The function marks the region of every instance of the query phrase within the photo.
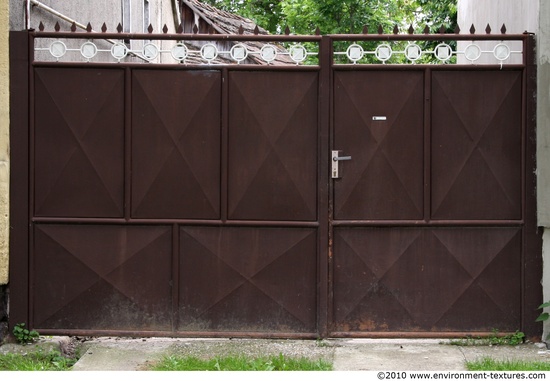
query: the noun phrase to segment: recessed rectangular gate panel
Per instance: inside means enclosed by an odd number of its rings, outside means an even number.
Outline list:
[[[34,326],[39,329],[75,329],[100,330],[104,329],[127,330],[170,330],[172,326],[171,303],[171,245],[172,237],[170,228],[162,226],[141,226],[137,227],[97,225],[87,226],[55,225],[38,225],[35,229],[35,241],[34,276],[32,280],[35,291],[33,298]]]
[[[316,255],[317,249],[316,229],[260,228],[221,228],[186,227],[181,229],[180,260],[180,306],[179,313],[180,331],[207,331],[300,332],[307,333],[316,331],[317,275]]]
[[[521,228],[337,228],[335,233],[334,286],[334,331],[351,332],[486,331],[494,329],[514,331],[520,324],[521,272]]]
[[[334,75],[334,142],[333,149],[342,151],[342,156],[351,156],[351,159],[339,163],[341,178],[334,181],[334,218],[338,220],[423,219],[423,125],[423,72],[375,71],[336,71]]]
[[[447,72],[435,72],[432,77],[432,111],[432,218],[437,219],[503,220],[521,219],[522,195],[521,191],[522,141],[522,77],[520,71],[493,71],[477,72],[459,71]]]
[[[133,72],[132,90],[132,218],[179,218],[220,219],[220,179],[221,103],[221,76],[219,71],[164,71],[158,70],[137,70]]]
[[[317,109],[318,99],[318,74],[313,72],[235,72],[230,75],[229,95],[228,215],[229,219],[307,221],[317,220],[317,169],[318,129]]]
[[[34,71],[36,96],[35,109],[35,154],[34,158],[35,172],[35,215],[53,217],[123,217],[124,126],[124,74],[123,70],[70,68],[59,69],[49,68],[38,68]]]

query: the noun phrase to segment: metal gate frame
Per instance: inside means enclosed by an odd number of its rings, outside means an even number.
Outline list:
[[[329,156],[332,145],[332,95],[331,88],[334,63],[334,42],[339,41],[498,41],[513,40],[522,42],[524,55],[522,64],[512,66],[523,71],[523,184],[523,207],[521,220],[507,223],[523,227],[522,254],[522,321],[520,329],[529,337],[538,336],[542,329],[535,320],[542,295],[540,281],[542,274],[541,235],[536,223],[535,174],[535,102],[536,72],[534,50],[534,36],[530,34],[516,35],[501,35],[421,34],[380,34],[309,36],[208,35],[194,34],[145,34],[105,33],[46,32],[36,31],[10,32],[11,125],[10,130],[11,147],[10,210],[11,229],[10,246],[10,297],[11,302],[10,327],[19,322],[29,322],[31,329],[33,321],[31,271],[35,272],[30,244],[33,239],[33,224],[47,219],[33,216],[31,190],[34,182],[29,173],[34,147],[28,143],[33,141],[32,132],[33,86],[31,86],[34,67],[64,66],[73,67],[109,66],[113,63],[78,63],[34,62],[34,45],[37,38],[170,40],[220,41],[297,42],[319,44],[319,64],[311,66],[294,66],[284,67],[245,65],[221,67],[221,71],[234,70],[292,70],[319,71],[318,179],[318,221],[302,225],[317,229],[318,245],[318,285],[317,332],[313,334],[293,333],[290,338],[331,337],[332,305],[331,280],[333,236],[331,227],[333,210],[332,200],[333,184],[330,178]],[[462,336],[473,332],[370,332],[354,336],[379,337],[427,337]],[[139,332],[143,335],[173,336],[178,334],[188,336],[225,336],[227,332],[192,333],[162,332]],[[409,70],[406,65],[371,64],[369,70],[390,69]],[[264,337],[278,334],[231,332],[231,336]],[[107,331],[108,335],[124,335],[137,333],[124,331]],[[496,70],[500,65],[487,65],[475,68],[481,70]],[[410,69],[431,69],[432,65],[414,64]],[[139,63],[115,63],[129,68],[143,65]],[[77,330],[69,333],[83,335],[99,333]],[[59,223],[78,222],[73,219],[55,219]],[[263,221],[263,226],[280,226],[280,224]],[[57,330],[44,330],[43,334],[57,334]],[[182,68],[180,64],[167,65],[162,67]],[[472,65],[453,65],[457,70]],[[353,70],[355,65],[349,65],[345,70]],[[482,331],[479,335],[490,334]],[[478,220],[477,224],[486,225]]]

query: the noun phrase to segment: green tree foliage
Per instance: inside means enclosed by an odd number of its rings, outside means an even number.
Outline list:
[[[433,32],[443,26],[451,32],[456,26],[457,0],[248,0],[201,0],[204,2],[219,8],[253,20],[259,25],[272,33],[281,33],[287,25],[294,34],[312,34],[318,27],[322,34],[351,33],[361,33],[364,27],[368,25],[369,31],[374,32],[381,26],[386,33],[390,33],[396,25],[401,29],[405,29],[412,25],[417,29],[423,29],[427,25]]]

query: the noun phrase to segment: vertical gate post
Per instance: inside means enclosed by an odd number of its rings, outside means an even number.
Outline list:
[[[525,37],[524,47],[525,51],[524,56],[525,69],[523,81],[525,81],[524,90],[525,156],[525,177],[524,184],[525,188],[524,223],[523,238],[524,242],[522,267],[523,275],[522,322],[522,330],[528,337],[540,338],[541,327],[539,323],[535,321],[540,312],[532,307],[542,304],[542,289],[541,285],[542,273],[542,231],[537,227],[536,196],[536,177],[535,173],[536,165],[536,69],[535,39],[534,35],[530,34]]]
[[[332,44],[331,39],[327,36],[323,36],[320,43],[319,62],[320,67],[319,90],[319,151],[318,158],[320,178],[318,182],[318,192],[319,196],[318,207],[319,229],[319,247],[318,251],[319,259],[319,292],[318,315],[318,333],[323,338],[328,337],[328,321],[330,321],[330,289],[329,284],[330,280],[330,269],[329,262],[331,258],[332,244],[330,243],[331,239],[331,233],[329,229],[328,219],[330,214],[330,209],[329,162],[328,164],[330,141],[329,133],[330,127],[330,108],[331,70]]]
[[[28,173],[29,164],[28,159],[29,151],[28,147],[29,137],[29,58],[30,34],[26,31],[10,32],[9,38],[10,52],[10,248],[9,252],[10,268],[10,273],[18,275],[10,278],[9,286],[10,290],[10,313],[9,320],[10,332],[15,324],[29,321],[29,298],[28,294],[29,280],[28,274],[29,268],[29,223],[28,195],[29,183]]]

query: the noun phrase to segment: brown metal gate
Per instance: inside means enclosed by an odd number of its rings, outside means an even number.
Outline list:
[[[12,324],[23,320],[43,333],[144,335],[289,337],[407,335],[419,336],[521,330],[531,335],[539,333],[533,316],[540,299],[540,238],[537,234],[534,207],[531,36],[493,36],[492,40],[513,39],[523,42],[523,63],[506,65],[340,64],[333,60],[339,41],[382,40],[381,36],[280,36],[128,35],[103,33],[95,38],[159,40],[249,40],[320,46],[313,64],[287,66],[168,64],[72,62],[32,59],[41,52],[39,39],[76,40],[81,33],[12,33],[12,103],[18,104],[12,111]],[[434,41],[443,35],[391,35],[384,39]],[[335,161],[339,178],[331,179],[333,150],[342,160]],[[63,46],[51,44],[49,50],[54,55]]]

